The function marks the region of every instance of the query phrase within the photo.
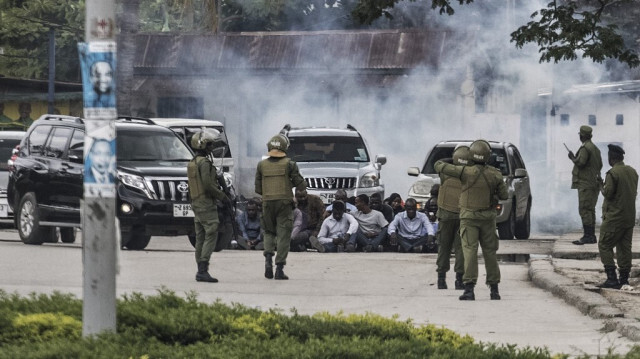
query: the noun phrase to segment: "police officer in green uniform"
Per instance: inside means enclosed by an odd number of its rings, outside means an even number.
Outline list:
[[[495,301],[500,299],[498,284],[500,280],[500,272],[496,255],[499,243],[496,231],[496,198],[503,200],[508,198],[508,192],[501,173],[493,166],[487,165],[491,152],[490,144],[484,140],[476,140],[470,146],[470,159],[475,164],[466,166],[450,164],[440,160],[434,166],[437,173],[459,178],[461,182],[460,204],[460,235],[464,257],[464,292],[458,299],[463,300],[475,300],[474,288],[478,277],[478,264],[477,259],[478,243],[482,248],[486,271],[486,282],[490,288],[490,298]]]
[[[617,145],[609,144],[608,161],[612,167],[606,174],[605,180],[602,190],[604,201],[602,209],[602,216],[603,220],[600,230],[599,252],[607,277],[606,281],[598,286],[604,288],[619,288],[623,285],[627,285],[632,262],[632,237],[636,211],[635,204],[637,194],[638,174],[633,168],[624,163],[624,150]],[[616,265],[614,261],[614,249],[615,247],[619,274],[619,281],[616,275]]]
[[[595,243],[597,242],[595,234],[595,207],[598,199],[599,185],[601,178],[602,161],[599,149],[595,146],[591,140],[592,136],[592,128],[588,126],[584,125],[580,127],[579,134],[582,144],[575,156],[570,150],[567,157],[575,164],[572,171],[572,184],[571,189],[578,189],[579,212],[583,226],[584,235],[579,240],[573,241],[573,244],[579,245]]]
[[[283,270],[289,250],[293,223],[293,210],[294,206],[293,195],[293,188],[300,190],[306,190],[306,184],[299,172],[297,164],[286,156],[286,152],[289,146],[289,139],[281,134],[272,137],[267,144],[269,157],[258,163],[255,179],[255,191],[263,197],[263,208],[261,222],[264,234],[265,277],[269,279],[274,278],[272,259],[277,250],[275,261],[276,265],[275,279],[284,280],[288,279]]]
[[[459,234],[460,220],[459,213],[460,211],[459,202],[461,187],[460,178],[440,173],[440,187],[437,200],[438,206],[437,214],[438,220],[438,225],[437,236],[439,245],[437,259],[438,289],[447,289],[446,278],[446,274],[450,268],[450,259],[452,248],[455,250],[455,259],[454,270],[456,274],[455,289],[463,289],[464,258]],[[455,148],[452,161],[454,165],[468,165],[469,147],[465,145],[461,145]]]
[[[191,146],[195,152],[195,156],[187,165],[188,180],[191,203],[195,216],[194,220],[196,236],[195,255],[198,270],[196,276],[196,281],[211,282],[219,282],[216,278],[212,277],[208,272],[210,257],[216,246],[218,239],[219,218],[216,201],[220,200],[227,205],[230,205],[230,201],[219,186],[217,179],[217,171],[209,156],[214,151],[227,145],[224,141],[217,130],[208,129],[196,133],[191,140]]]

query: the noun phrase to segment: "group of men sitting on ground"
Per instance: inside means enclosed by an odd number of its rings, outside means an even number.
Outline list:
[[[438,252],[435,237],[437,226],[435,211],[426,206],[425,210],[428,214],[418,211],[416,199],[408,198],[403,206],[393,205],[397,198],[385,203],[377,192],[370,197],[364,193],[349,199],[345,190],[338,190],[335,194],[334,201],[327,208],[319,196],[308,194],[306,190],[296,190],[295,195],[296,205],[293,216],[293,230],[291,236],[290,251],[300,252],[314,249],[321,253],[332,252],[380,252],[387,251],[410,252]],[[263,250],[262,235],[260,223],[260,201],[252,198],[247,203],[245,210],[236,217],[239,232],[234,248]]]

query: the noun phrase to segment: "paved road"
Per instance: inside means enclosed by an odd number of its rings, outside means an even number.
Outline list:
[[[402,319],[412,318],[416,324],[437,324],[470,335],[479,341],[516,344],[520,346],[547,346],[553,353],[586,354],[595,355],[604,353],[612,345],[620,353],[626,352],[632,343],[615,332],[602,333],[603,321],[585,316],[562,300],[534,286],[529,279],[527,263],[522,261],[525,254],[548,255],[554,239],[542,237],[527,241],[502,241],[500,251],[505,259],[518,262],[502,262],[501,301],[490,301],[487,287],[477,286],[475,302],[460,302],[457,298],[461,292],[453,290],[436,290],[435,254],[359,253],[321,254],[313,252],[291,253],[286,271],[291,281],[270,281],[263,278],[263,258],[260,252],[228,251],[214,254],[211,273],[221,281],[216,284],[198,283],[193,280],[196,270],[191,247],[186,238],[153,237],[147,251],[121,251],[119,259],[120,274],[117,279],[118,296],[135,291],[153,295],[162,285],[180,294],[191,291],[197,292],[201,301],[210,302],[218,298],[227,303],[236,302],[260,308],[280,308],[287,311],[295,307],[301,314],[311,314],[320,311],[354,313],[372,312],[385,316],[397,315]],[[45,244],[41,246],[28,246],[18,242],[15,231],[0,231],[0,287],[6,291],[19,293],[60,291],[82,296],[82,252],[79,244]],[[448,284],[454,285],[451,276]],[[484,268],[479,272],[484,278]]]

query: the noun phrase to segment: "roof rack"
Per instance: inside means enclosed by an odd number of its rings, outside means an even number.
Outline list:
[[[119,121],[126,122],[133,122],[151,124],[156,124],[155,122],[147,118],[138,117],[130,116],[118,116],[117,120]]]
[[[356,128],[350,124],[347,124],[347,129],[352,130],[357,132]]]
[[[84,122],[82,118],[78,117],[63,115],[49,114],[45,114],[40,117],[40,119],[42,119],[52,121],[64,121],[83,124]]]

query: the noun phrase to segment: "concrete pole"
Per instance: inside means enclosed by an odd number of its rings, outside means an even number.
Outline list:
[[[119,250],[118,229],[116,223],[116,206],[114,177],[116,168],[110,168],[106,181],[99,184],[88,180],[88,173],[94,168],[88,167],[88,160],[93,158],[91,145],[104,140],[112,143],[111,149],[115,147],[115,122],[116,118],[115,99],[108,104],[88,104],[87,97],[98,92],[94,87],[86,88],[87,81],[83,81],[85,101],[85,145],[84,200],[82,205],[83,281],[83,336],[88,336],[107,331],[116,332],[116,282],[117,254]],[[112,50],[112,56],[106,58],[115,58],[115,0],[86,0],[85,40],[89,46],[96,44],[100,48]],[[111,77],[111,96],[115,97],[115,61],[113,61]],[[110,150],[111,162],[115,165],[116,153]],[[91,74],[92,70],[83,71],[83,78]]]
[[[49,55],[48,88],[48,113],[53,115],[54,110],[55,72],[56,65],[55,62],[55,28],[51,27],[49,30],[48,57]]]

